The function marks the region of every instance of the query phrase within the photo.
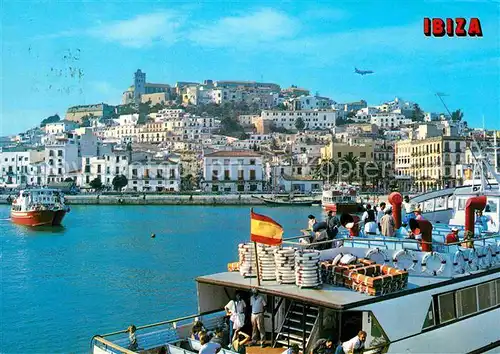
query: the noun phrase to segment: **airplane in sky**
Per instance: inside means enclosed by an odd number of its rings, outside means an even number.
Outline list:
[[[360,70],[356,68],[355,69],[355,73],[359,74],[363,76],[363,75],[372,74],[374,73],[374,71],[368,70]]]

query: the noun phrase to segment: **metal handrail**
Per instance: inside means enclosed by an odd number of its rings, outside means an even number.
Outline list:
[[[95,340],[102,343],[103,344],[114,349],[118,350],[122,353],[129,354],[136,354],[135,352],[130,350],[126,348],[124,348],[105,339],[101,336],[97,336],[99,335],[92,337],[92,342]]]
[[[401,239],[397,238],[391,239],[378,239],[362,237],[334,238],[336,239],[331,240],[316,242],[309,244],[304,244],[295,242],[291,242],[287,240],[301,238],[305,236],[302,236],[288,238],[283,240],[283,244],[284,243],[291,245],[298,245],[302,246],[307,245],[321,245],[325,244],[332,243],[332,241],[348,241],[365,242],[369,243],[375,241],[379,242],[398,243],[404,243],[427,244],[445,246],[461,245],[463,242],[474,241],[480,241],[495,238],[500,238],[500,234],[498,235],[493,235],[479,238],[475,238],[468,240],[463,240],[458,242],[450,243],[446,243],[435,241],[427,241],[411,239]]]
[[[223,309],[217,309],[219,310],[215,310],[199,314],[192,315],[181,317],[174,319],[155,323],[141,326],[137,327],[136,326],[136,331],[162,325],[170,324],[181,321],[190,319],[223,311]],[[101,335],[97,335],[103,338],[119,334],[128,333],[127,329],[123,330],[122,330],[109,333]]]

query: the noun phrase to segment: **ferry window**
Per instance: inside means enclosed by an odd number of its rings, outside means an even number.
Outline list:
[[[424,321],[423,328],[424,329],[431,327],[435,325],[434,307],[434,303],[435,302],[431,301],[426,317]]]
[[[382,327],[379,323],[375,316],[371,313],[369,315],[369,320],[371,320],[371,330],[370,334],[372,338],[370,342],[369,347],[375,347],[388,342],[388,339]]]
[[[500,304],[500,279],[497,279],[496,282],[496,286],[497,300],[497,304]]]
[[[488,200],[485,208],[485,212],[489,212],[496,213],[497,211],[497,204],[496,202],[492,200]]]
[[[453,293],[448,293],[446,294],[441,295],[438,297],[439,303],[439,307],[440,323],[445,323],[455,319],[456,318],[455,313],[455,305],[453,297]]]
[[[489,283],[482,284],[477,286],[478,299],[479,305],[479,311],[484,310],[496,305],[495,283],[493,282],[487,282]]]
[[[458,201],[458,210],[464,210],[466,202],[466,200],[462,198],[461,197]]]
[[[456,292],[456,298],[457,314],[459,318],[462,317],[467,316],[476,312],[477,312],[477,300],[476,287],[470,287]]]

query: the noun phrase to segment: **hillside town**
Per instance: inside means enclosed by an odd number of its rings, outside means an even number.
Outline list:
[[[357,102],[339,102],[293,85],[285,89],[276,83],[206,80],[202,82],[178,82],[173,85],[147,82],[145,73],[138,69],[133,76],[133,84],[124,91],[121,104],[116,106],[100,103],[69,107],[63,117],[56,115],[44,119],[39,126],[19,134],[0,138],[0,187],[10,189],[33,186],[56,186],[68,182],[80,191],[111,190],[138,192],[159,192],[250,193],[254,192],[311,193],[321,191],[323,185],[343,182],[358,186],[363,191],[385,193],[392,190],[404,192],[419,192],[462,185],[471,175],[474,161],[473,142],[479,141],[488,153],[492,155],[499,132],[468,128],[460,109],[442,112],[427,112],[416,103],[398,98],[374,104],[361,100]]]

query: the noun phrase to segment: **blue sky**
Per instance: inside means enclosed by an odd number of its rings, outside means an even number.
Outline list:
[[[201,81],[205,79],[261,80],[279,83],[283,88],[293,84],[330,97],[339,102],[364,99],[370,104],[377,104],[398,97],[418,102],[424,110],[440,112],[444,109],[434,93],[438,91],[449,95],[444,99],[451,110],[462,108],[470,125],[481,127],[484,114],[486,128],[500,128],[500,3],[496,1],[426,1],[392,1],[340,1],[336,2],[290,1],[283,2],[257,1],[208,1],[200,3],[173,1],[137,1],[37,2],[4,0],[1,5],[2,59],[2,88],[1,135],[17,133],[36,125],[46,116],[56,113],[64,115],[67,106],[103,102],[119,104],[122,92],[132,83],[133,73],[138,67],[147,73],[147,82],[172,83],[179,81]],[[479,17],[484,34],[484,38],[428,38],[423,35],[423,17]],[[376,71],[376,75],[362,76],[353,74],[353,66]]]

